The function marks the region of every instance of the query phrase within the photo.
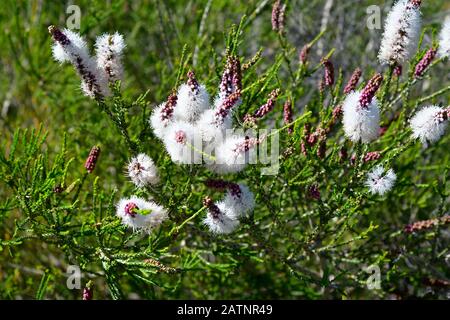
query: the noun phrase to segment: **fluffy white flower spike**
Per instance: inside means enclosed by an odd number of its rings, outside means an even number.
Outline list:
[[[239,225],[239,221],[231,216],[230,208],[222,201],[215,204],[211,198],[207,197],[204,201],[204,206],[206,206],[208,210],[207,215],[203,222],[206,226],[207,225],[210,231],[215,234],[228,234],[234,231]]]
[[[121,218],[123,224],[133,228],[133,231],[138,230],[143,230],[149,232],[160,225],[164,221],[168,218],[168,213],[164,208],[156,204],[134,196],[133,197],[121,199],[116,206],[117,210],[116,212],[117,216]]]
[[[445,132],[446,128],[448,124],[448,119],[450,111],[450,107],[446,109],[441,108],[437,106],[430,106],[424,108],[418,112],[414,116],[410,121],[410,125],[412,129],[414,138],[419,139],[426,147],[429,143],[433,143],[439,140]]]
[[[416,50],[420,34],[421,22],[421,17],[420,8],[421,0],[399,0],[392,8],[387,17],[379,54],[378,56],[381,63],[393,65],[394,64],[401,64],[411,58]]]
[[[447,16],[442,26],[442,28],[439,35],[439,46],[438,53],[441,58],[446,57],[450,57],[450,16]]]
[[[78,34],[67,29],[60,30],[54,26],[50,26],[49,31],[54,41],[52,49],[53,55],[56,60],[62,63],[68,61],[74,66],[82,81],[81,87],[86,96],[93,98],[101,98],[110,94],[108,87],[105,84],[104,77],[97,67],[96,63],[92,57],[89,54],[85,40]]]
[[[169,125],[163,139],[166,149],[170,156],[173,162],[183,164],[197,164],[202,162],[202,156],[201,152],[202,148],[202,140],[195,127],[195,126],[187,122],[181,121],[175,121]]]
[[[181,85],[178,91],[178,100],[177,107],[174,111],[174,115],[176,119],[189,122],[193,124],[197,121],[201,113],[209,108],[209,95],[204,86],[199,84],[196,79],[193,71],[188,71],[188,80],[186,84]]]
[[[229,188],[225,196],[224,201],[227,207],[232,208],[231,212],[231,217],[239,218],[247,215],[252,212],[255,206],[255,202],[254,195],[246,185],[240,184],[236,184],[236,187],[232,188]]]
[[[369,173],[366,181],[366,185],[369,189],[372,194],[377,194],[382,195],[391,190],[396,180],[396,175],[392,169],[387,170],[386,173],[382,165],[378,165]]]
[[[173,121],[173,115],[174,109],[177,104],[177,97],[176,93],[172,93],[168,98],[166,102],[160,105],[155,109],[150,117],[149,121],[154,133],[159,139],[163,140],[169,126]]]
[[[252,137],[237,135],[227,136],[222,142],[217,143],[215,150],[215,159],[214,163],[207,166],[213,171],[220,174],[233,173],[241,171],[246,167],[248,163],[255,163],[256,151],[255,147],[259,144],[259,139]]]
[[[214,109],[209,109],[202,113],[196,125],[202,137],[205,142],[212,142],[215,140],[219,140],[225,135],[227,130],[232,128],[231,109],[235,106],[237,102],[240,98],[240,92],[239,90],[229,95],[221,105]]]
[[[356,142],[368,143],[376,139],[379,135],[380,119],[379,105],[375,95],[382,82],[382,78],[381,74],[376,74],[369,82],[363,91],[352,91],[346,98],[343,105],[343,123],[345,134],[351,141]]]
[[[134,184],[138,187],[143,187],[150,184],[155,184],[159,182],[158,170],[153,161],[148,155],[142,153],[132,158],[128,165],[128,175],[131,179]]]
[[[239,184],[222,180],[217,180],[211,179],[206,182],[207,186],[213,189],[224,190],[228,191],[227,192],[223,200],[223,204],[226,209],[227,215],[232,218],[237,219],[241,217],[245,216],[252,212],[255,206],[255,200],[253,194],[247,186],[243,184]]]
[[[122,80],[123,74],[122,55],[124,50],[126,46],[122,35],[116,32],[112,35],[108,34],[105,34],[97,38],[95,46],[96,48],[97,65],[100,70],[102,70],[104,78],[107,82],[114,82],[118,80]]]

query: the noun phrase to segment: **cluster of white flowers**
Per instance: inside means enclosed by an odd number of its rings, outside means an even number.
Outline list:
[[[230,76],[230,72],[233,68],[228,67],[225,71],[223,77],[229,80],[229,84],[225,86],[223,78],[218,94],[213,103],[211,104],[209,95],[204,85],[198,83],[193,72],[189,70],[187,83],[181,85],[176,94],[170,95],[167,102],[158,106],[150,117],[149,122],[156,136],[162,140],[172,160],[177,163],[184,164],[200,164],[204,162],[211,171],[218,173],[232,173],[242,171],[248,163],[254,159],[256,152],[254,147],[258,144],[259,140],[240,134],[233,128],[232,117],[233,110],[240,102],[240,90],[237,85],[237,75]]]
[[[429,106],[422,109],[414,115],[410,121],[410,125],[413,132],[413,137],[419,140],[426,146],[439,140],[445,132],[446,128],[448,124],[448,120],[450,112],[450,108],[444,109],[438,106]]]
[[[439,44],[438,53],[441,58],[448,57],[450,57],[450,16],[447,16],[442,26],[442,28],[439,35]]]
[[[94,98],[102,98],[110,95],[109,84],[117,80],[121,80],[123,72],[122,61],[122,54],[125,47],[123,36],[118,33],[112,35],[106,34],[98,37],[96,43],[96,56],[94,59],[90,54],[86,41],[79,34],[67,29],[60,30],[52,25],[49,29],[54,41],[52,49],[54,59],[62,63],[69,62],[75,67],[82,80],[81,87],[85,95]]]
[[[368,176],[366,181],[366,185],[369,189],[372,194],[377,194],[382,195],[391,190],[396,180],[396,175],[392,169],[385,171],[385,168],[381,165],[377,165],[372,171],[368,173]]]
[[[209,229],[212,233],[219,234],[227,234],[233,232],[239,225],[239,219],[246,216],[253,211],[255,204],[254,195],[246,185],[230,183],[225,196],[222,200],[214,204],[210,198],[205,199],[205,205],[207,208],[208,212],[203,222]]]
[[[116,208],[116,214],[122,221],[122,223],[132,228],[133,231],[140,230],[150,232],[168,218],[168,213],[164,208],[154,203],[135,196],[128,198],[124,198],[119,201]]]
[[[153,161],[149,156],[143,153],[141,153],[136,156],[132,158],[128,165],[128,175],[134,184],[138,187],[143,187],[150,184],[153,185],[159,182],[158,170]]]
[[[401,64],[411,58],[417,48],[417,46],[420,34],[421,22],[420,1],[416,0],[399,0],[393,7],[389,13],[386,20],[384,32],[378,57],[381,62],[385,64]]]

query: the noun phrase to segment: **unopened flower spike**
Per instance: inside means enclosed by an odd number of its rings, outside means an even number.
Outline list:
[[[291,124],[293,120],[292,111],[292,104],[290,99],[287,99],[283,107],[283,120],[285,125],[287,125]],[[291,134],[293,133],[293,129],[291,125],[287,130],[288,133]]]
[[[61,30],[54,26],[50,26],[48,29],[53,39],[54,43],[52,48],[54,59],[62,63],[68,61],[74,66],[82,81],[81,87],[86,96],[97,99],[102,99],[110,94],[107,86],[104,85],[104,79],[95,62],[89,54],[85,40],[78,34],[68,29]]]
[[[123,68],[122,59],[123,51],[126,47],[123,36],[117,32],[113,34],[105,34],[97,38],[95,46],[96,47],[97,67],[103,72],[105,80],[109,83],[114,83],[115,81],[122,80],[123,76]]]
[[[280,32],[283,32],[284,28],[284,22],[285,16],[286,4],[282,5],[280,0],[276,0],[274,3],[272,10],[272,30]]]
[[[357,68],[353,73],[347,84],[344,89],[344,93],[347,94],[348,94],[356,89],[358,83],[362,74],[362,72],[360,68]]]
[[[328,87],[329,87],[333,86],[334,82],[334,67],[332,63],[329,59],[323,59],[322,62],[323,65],[325,70],[324,77],[324,84]]]
[[[424,56],[417,65],[414,73],[415,77],[422,77],[425,71],[430,65],[434,58],[435,58],[437,51],[435,48],[430,48],[426,53]]]
[[[257,110],[256,111],[253,116],[257,118],[261,118],[268,114],[274,107],[275,105],[276,100],[278,97],[280,93],[280,89],[274,89],[269,95],[269,97],[266,103],[263,105]]]
[[[153,161],[147,154],[141,153],[131,159],[131,160],[128,164],[128,175],[134,184],[138,187],[143,187],[147,185],[153,185],[159,182],[158,170]]]
[[[85,167],[88,173],[92,173],[95,168],[101,150],[100,147],[96,146],[95,146],[93,147],[92,147],[88,156],[85,163]]]
[[[382,63],[391,65],[400,64],[409,60],[414,54],[417,48],[420,33],[421,23],[421,18],[420,7],[421,1],[417,0],[401,0],[396,2],[387,17],[380,49],[378,57]]]

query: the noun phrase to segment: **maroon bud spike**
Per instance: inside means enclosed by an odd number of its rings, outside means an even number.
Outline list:
[[[344,147],[342,147],[339,152],[339,155],[340,161],[345,161],[348,157],[348,153],[346,148]]]
[[[51,34],[55,42],[57,42],[64,46],[70,44],[70,41],[62,31],[56,27],[52,25],[48,27],[48,29],[49,33]]]
[[[375,151],[373,152],[368,152],[368,153],[364,155],[363,161],[366,163],[368,162],[377,160],[381,158],[381,153],[379,151]]]
[[[83,300],[92,300],[92,299],[94,296],[94,291],[92,287],[92,285],[90,285],[90,280],[88,284],[83,290]]]
[[[271,18],[272,24],[272,30],[277,31],[279,31],[280,27],[280,18],[281,8],[281,4],[280,0],[276,0],[272,8],[272,20]]]
[[[435,57],[437,52],[437,50],[433,48],[430,48],[426,53],[424,56],[417,65],[415,69],[415,74],[414,72],[415,77],[421,77],[429,66]]]
[[[397,65],[399,64],[395,65],[394,70],[394,72],[393,70],[395,76],[400,77],[402,73],[402,65]]]
[[[204,183],[209,187],[214,189],[223,190],[228,189],[232,195],[236,197],[240,197],[242,192],[240,187],[237,183],[225,181],[221,179],[209,179]]]
[[[306,64],[308,57],[308,55],[310,50],[310,46],[311,45],[307,44],[303,46],[299,54],[299,59],[302,64]]]
[[[207,187],[220,190],[225,190],[228,186],[229,182],[225,181],[221,179],[208,179],[205,183]]]
[[[326,142],[325,140],[321,140],[319,144],[319,146],[317,150],[317,154],[318,158],[323,159],[325,157],[326,153]]]
[[[283,116],[284,124],[287,125],[291,124],[293,120],[292,117],[292,104],[290,100],[288,99],[285,103],[283,107]],[[287,130],[289,134],[293,134],[293,130],[292,126],[287,128]]]
[[[362,72],[360,68],[357,68],[353,73],[348,83],[347,84],[344,89],[344,93],[347,94],[355,90],[356,87],[359,81],[362,74]]]
[[[161,111],[161,119],[162,121],[166,121],[171,119],[173,114],[174,108],[176,105],[178,98],[176,92],[172,92],[168,97],[166,102],[162,110]]]
[[[407,233],[412,233],[432,228],[435,226],[440,224],[445,225],[450,223],[450,215],[445,215],[444,217],[426,220],[418,221],[408,225],[404,227],[404,232]]]
[[[320,200],[321,197],[320,190],[319,190],[317,185],[313,185],[308,188],[308,193],[311,198],[318,200]]]
[[[203,201],[203,205],[208,208],[209,212],[213,218],[214,219],[218,219],[222,214],[222,212],[220,210],[210,197],[206,196]]]
[[[329,87],[333,86],[334,82],[334,67],[332,63],[329,59],[324,59],[323,58],[322,63],[325,69],[324,80],[324,84]]]
[[[274,107],[275,105],[276,100],[280,93],[280,91],[279,89],[275,89],[269,94],[269,98],[266,103],[267,104],[262,105],[254,114],[254,117],[259,118],[261,118],[268,114]]]
[[[230,65],[232,77],[232,83],[234,91],[242,90],[242,74],[240,61],[238,57],[232,56],[230,58]]]
[[[187,84],[190,88],[191,90],[194,94],[198,94],[199,90],[199,85],[197,79],[196,79],[194,71],[190,70],[189,70],[187,74],[188,80],[187,79]]]
[[[303,141],[301,144],[301,153],[306,156],[307,154],[307,150],[306,145]]]
[[[339,119],[342,115],[343,114],[343,110],[342,105],[339,105],[335,107],[332,112],[333,119],[335,120]]]
[[[94,146],[90,151],[90,152],[87,159],[86,160],[85,165],[84,165],[88,173],[92,173],[95,168],[98,158],[100,154],[100,147],[96,146]]]
[[[386,126],[382,126],[381,128],[380,126],[379,133],[380,137],[384,135],[388,129],[388,127]]]
[[[126,215],[130,215],[131,217],[135,217],[136,215],[136,211],[139,210],[138,206],[134,203],[132,202],[130,202],[125,205],[125,213]]]
[[[423,1],[420,0],[410,0],[409,3],[410,4],[415,8],[419,8],[421,6],[421,2]]]
[[[217,120],[221,122],[226,118],[229,113],[229,112],[236,104],[239,100],[241,96],[241,92],[242,91],[238,90],[237,91],[229,95],[224,101],[217,111],[215,115]]]
[[[381,74],[377,73],[371,78],[363,90],[360,97],[359,102],[361,108],[367,108],[372,101],[377,91],[380,87],[382,83],[383,79],[383,77]]]

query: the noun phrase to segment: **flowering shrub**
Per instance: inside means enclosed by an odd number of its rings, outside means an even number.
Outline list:
[[[150,34],[137,24],[107,22],[116,7],[133,15],[133,23],[144,19],[120,0],[95,21],[98,3],[91,8],[80,32],[57,26],[56,10],[46,14],[37,31],[8,33],[10,50],[18,50],[12,73],[25,73],[25,93],[37,98],[18,100],[24,103],[13,116],[4,108],[0,155],[0,291],[1,297],[72,298],[89,300],[93,298],[395,298],[421,297],[444,298],[449,286],[449,183],[448,126],[450,111],[448,71],[450,27],[448,19],[437,25],[429,24],[421,9],[439,5],[415,0],[398,0],[389,11],[384,28],[375,34],[381,41],[379,51],[371,47],[367,55],[371,61],[350,68],[345,61],[354,58],[323,41],[334,31],[325,29],[298,42],[292,34],[292,17],[299,13],[297,4],[280,1],[258,5],[240,4],[234,9],[249,13],[235,23],[226,24],[216,36],[222,40],[209,39],[205,25],[211,10],[220,15],[210,2],[187,9],[200,12],[198,29],[188,26],[181,35],[171,10],[188,10],[161,3],[150,17],[161,24],[162,34]],[[266,51],[264,36],[256,49],[247,44],[259,22],[275,43]],[[31,124],[22,111],[30,107],[43,124]],[[156,44],[149,50],[141,37],[135,41],[137,32]],[[27,129],[15,127],[23,120]],[[31,47],[36,56],[28,56]],[[68,271],[71,266],[79,275]]]

